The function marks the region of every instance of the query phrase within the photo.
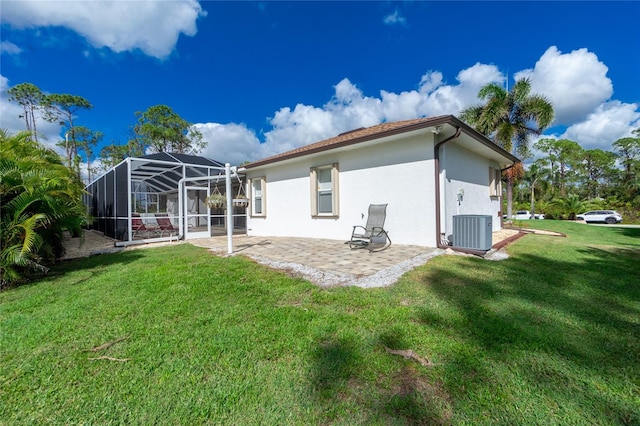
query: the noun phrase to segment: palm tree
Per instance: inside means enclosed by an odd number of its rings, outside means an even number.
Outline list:
[[[529,140],[531,136],[541,134],[552,122],[554,118],[554,113],[552,105],[544,96],[531,94],[531,85],[529,79],[519,79],[509,92],[493,82],[481,88],[478,94],[479,99],[487,100],[486,104],[473,106],[465,109],[461,112],[461,118],[509,152],[513,152],[525,159],[529,156]],[[509,218],[512,214],[513,180],[507,173],[506,177],[507,199],[507,214]]]
[[[532,217],[535,217],[535,190],[541,177],[542,177],[543,173],[542,169],[534,162],[525,173],[523,180],[529,186],[530,194],[530,213]]]
[[[560,209],[562,215],[567,214],[567,219],[571,220],[575,220],[576,216],[584,211],[588,208],[589,204],[582,201],[578,195],[574,194],[568,194],[567,196],[560,198],[555,199],[552,203],[556,208]]]
[[[72,170],[64,166],[59,155],[32,139],[30,134],[26,132],[10,137],[5,131],[0,131],[0,288],[23,277],[25,273],[31,270],[44,271],[46,261],[54,259],[62,254],[63,231],[81,232],[81,227],[87,216],[81,200],[82,186]]]

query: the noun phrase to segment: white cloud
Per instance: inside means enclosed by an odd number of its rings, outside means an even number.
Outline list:
[[[207,147],[199,154],[204,156],[224,163],[228,162],[234,165],[239,165],[246,161],[253,161],[273,154],[267,152],[265,144],[261,144],[255,133],[242,124],[228,123],[230,124],[208,123],[200,123],[193,126],[202,133],[204,139],[207,143]]]
[[[443,84],[443,74],[438,71],[429,71],[421,77],[419,88],[420,92],[427,93],[432,91],[436,89]]]
[[[274,129],[265,133],[265,142],[272,150],[281,152],[321,140],[335,135],[340,132],[334,122],[334,113],[323,108],[316,107],[299,104],[292,110],[288,107],[281,108],[270,121]]]
[[[417,90],[407,91],[398,94],[385,91],[381,91],[381,96],[384,121],[390,121],[408,119],[424,116],[455,115],[467,106],[480,103],[477,94],[481,87],[490,83],[497,83],[502,84],[504,77],[495,65],[476,64],[459,72],[456,78],[458,84],[449,85],[444,82],[442,73],[437,71],[430,71],[422,76]]]
[[[399,94],[382,90],[381,93],[381,100],[384,117],[389,121],[394,121],[414,118],[417,116],[417,112],[423,109],[423,105],[425,98],[419,91],[406,91]]]
[[[25,123],[23,119],[18,117],[24,113],[22,108],[18,104],[9,102],[6,91],[10,88],[8,80],[6,77],[0,75],[0,128],[8,130],[12,134],[25,129]]]
[[[536,63],[534,68],[521,71],[514,75],[515,79],[526,77],[531,79],[532,92],[546,95],[554,106],[556,118],[554,123],[568,125],[578,122],[610,98],[613,92],[612,81],[606,76],[608,69],[605,64],[599,61],[596,55],[585,48],[575,50],[570,53],[563,54],[555,46],[551,46]]]
[[[265,133],[265,143],[274,153],[288,150],[334,136],[346,130],[378,124],[383,118],[380,106],[380,99],[365,97],[361,91],[347,79],[343,79],[335,87],[335,96],[322,107],[317,107],[299,104],[292,110],[288,107],[280,108],[270,120],[273,129]]]
[[[426,96],[425,100],[420,112],[422,116],[432,116],[452,114],[457,114],[463,109],[468,106],[480,103],[477,97],[480,88],[490,83],[495,83],[502,84],[504,81],[504,77],[496,66],[477,63],[459,72],[456,78],[459,84],[455,85],[448,85],[441,82],[437,87],[430,91],[427,90],[442,76],[437,75],[430,77],[423,76],[421,80],[420,93]]]
[[[483,102],[476,97],[480,88],[489,83],[505,84],[505,77],[495,65],[477,63],[457,73],[455,84],[448,84],[440,71],[429,71],[421,77],[416,89],[397,93],[381,90],[379,96],[367,96],[347,78],[336,83],[334,96],[323,106],[298,104],[294,108],[284,107],[275,112],[270,121],[272,128],[264,133],[264,144],[260,142],[254,131],[240,125],[203,124],[216,129],[215,140],[205,137],[211,143],[207,151],[214,158],[234,163],[262,158],[335,136],[342,132],[383,122],[429,116],[457,114],[464,108]],[[586,148],[600,148],[610,150],[614,141],[630,134],[631,130],[640,127],[640,112],[638,104],[626,104],[609,99],[612,93],[611,82],[606,76],[606,66],[584,48],[568,54],[561,54],[552,46],[538,61],[535,68],[516,73],[515,78],[531,76],[533,92],[546,94],[552,101],[562,98],[555,106],[559,118],[574,122],[563,135],[543,135],[542,137],[567,138],[577,141]]]
[[[209,145],[204,153],[219,161],[229,161],[233,164],[247,160],[255,160],[279,153],[335,136],[342,132],[362,127],[368,127],[382,122],[414,118],[424,116],[455,114],[468,105],[477,102],[477,93],[480,87],[491,82],[500,82],[505,79],[494,65],[477,64],[460,72],[457,77],[459,85],[445,85],[440,72],[428,72],[421,78],[418,90],[405,91],[398,94],[385,91],[380,91],[380,97],[365,96],[362,91],[347,78],[343,79],[334,86],[335,94],[325,105],[318,107],[310,105],[298,104],[294,108],[284,107],[277,111],[270,120],[272,129],[264,133],[264,143],[260,143],[256,133],[242,125],[232,124],[205,123],[196,125]]]
[[[406,26],[407,22],[405,18],[401,15],[398,9],[396,9],[393,13],[386,16],[385,16],[383,20],[384,24],[389,25],[399,25]]]
[[[561,137],[579,142],[583,148],[588,149],[600,148],[606,150],[612,150],[612,143],[621,138],[631,136],[631,131],[640,127],[640,113],[638,104],[626,104],[616,100],[610,101],[598,106],[595,111],[587,116],[585,120],[569,127]]]
[[[72,2],[23,0],[3,2],[2,9],[2,22],[10,24],[17,28],[31,28],[51,26],[61,26],[71,29],[86,38],[96,48],[106,47],[118,53],[138,49],[150,56],[164,58],[171,54],[181,33],[192,37],[197,33],[196,18],[207,15],[196,0],[155,1],[80,1]]]
[[[381,107],[381,100],[373,97],[366,97],[349,79],[345,78],[335,86],[336,93],[333,99],[325,105],[325,109],[332,114],[332,121],[334,125],[340,132],[356,128],[372,126],[379,123],[385,119]]]
[[[459,72],[457,79],[461,84],[469,90],[475,90],[474,97],[477,96],[477,92],[484,86],[489,83],[503,84],[506,79],[495,65],[482,64],[478,62],[472,66]]]
[[[0,53],[6,53],[12,55],[16,55],[22,52],[22,49],[13,43],[7,41],[4,41],[0,42]]]

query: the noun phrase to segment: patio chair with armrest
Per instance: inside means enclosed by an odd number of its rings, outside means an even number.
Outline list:
[[[388,204],[370,204],[368,211],[368,217],[365,227],[359,225],[353,226],[352,234],[349,243],[351,249],[367,248],[370,252],[381,251],[389,247],[391,243],[388,233],[384,228],[384,224],[386,217],[386,209]]]
[[[144,238],[145,232],[148,237],[150,230],[146,227],[139,214],[134,213],[132,216],[132,238],[136,238],[138,236]]]
[[[171,222],[170,218],[169,218],[167,213],[155,213],[155,217],[162,236],[166,231],[170,235],[177,232],[178,230]]]

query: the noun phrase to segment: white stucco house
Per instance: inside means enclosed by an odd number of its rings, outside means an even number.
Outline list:
[[[245,165],[244,169],[250,201],[247,222],[247,235],[252,236],[279,236],[349,240],[353,225],[364,225],[369,204],[388,204],[385,227],[394,244],[406,244],[441,248],[451,238],[454,215],[491,215],[492,231],[501,229],[501,171],[518,163],[518,159],[454,116],[450,115],[385,123],[352,131]]]

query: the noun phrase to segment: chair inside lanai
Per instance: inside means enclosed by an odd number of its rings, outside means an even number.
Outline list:
[[[155,217],[162,236],[166,232],[170,234],[177,232],[177,228],[172,224],[170,219],[167,213],[155,213]]]

